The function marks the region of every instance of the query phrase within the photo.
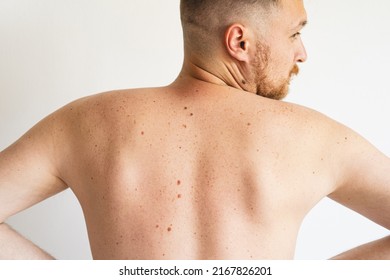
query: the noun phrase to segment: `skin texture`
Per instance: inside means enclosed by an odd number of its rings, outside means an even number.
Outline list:
[[[290,75],[296,64],[305,61],[306,53],[297,32],[303,27],[306,17],[302,1],[286,1],[271,20],[275,29],[272,35],[261,41],[257,26],[249,27],[236,22],[227,28],[223,38],[223,47],[213,50],[219,54],[219,64],[203,60],[192,44],[185,45],[185,60],[179,78],[167,87],[113,91],[77,100],[44,119],[13,145],[0,153],[0,223],[10,216],[52,195],[70,187],[79,200],[85,216],[93,257],[99,259],[293,259],[298,231],[304,217],[322,198],[328,196],[390,229],[390,160],[357,134],[344,126],[312,110],[296,105],[259,96],[258,86],[277,89],[278,96],[285,95]],[[0,258],[29,258],[29,252],[36,252],[36,258],[43,257],[43,253],[4,225],[0,226]],[[337,258],[390,258],[389,242],[386,238],[345,253]],[[256,61],[259,55],[258,41],[270,47],[268,62],[272,67],[265,68]],[[255,79],[254,73],[260,69],[268,69],[263,71],[267,79]]]

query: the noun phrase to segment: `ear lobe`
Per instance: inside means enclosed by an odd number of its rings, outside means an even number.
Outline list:
[[[225,39],[225,45],[229,54],[237,60],[243,62],[248,62],[248,56],[249,42],[247,38],[247,31],[244,26],[243,26],[239,24],[233,24],[226,30]]]

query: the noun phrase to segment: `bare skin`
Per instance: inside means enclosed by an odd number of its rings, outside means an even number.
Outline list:
[[[390,160],[361,137],[349,129],[312,110],[296,105],[269,99],[249,93],[233,82],[245,76],[245,71],[231,77],[232,71],[221,71],[225,74],[219,77],[210,65],[209,72],[197,66],[198,59],[188,54],[181,75],[168,87],[116,91],[92,96],[73,102],[46,118],[0,155],[0,223],[10,216],[52,195],[70,187],[79,200],[85,216],[93,257],[97,259],[293,259],[298,229],[305,215],[323,198],[329,196],[390,230]],[[344,258],[390,258],[390,246],[387,238],[345,254]],[[304,62],[304,50],[298,48],[291,63]],[[228,53],[235,59],[247,59],[231,47]],[[238,24],[230,29],[233,35],[245,31]],[[236,36],[227,35],[227,44],[233,47]],[[0,246],[6,248],[7,242],[0,237]],[[4,236],[1,227],[0,236]]]

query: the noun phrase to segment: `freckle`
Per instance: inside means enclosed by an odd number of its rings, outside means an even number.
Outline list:
[[[187,128],[187,125],[183,124],[183,127],[186,128]]]
[[[196,90],[197,94],[199,91],[197,88]]]
[[[156,228],[159,228],[159,225],[156,225]]]
[[[119,242],[116,242],[117,247],[119,244]]]
[[[180,199],[182,197],[181,193],[180,195],[179,193],[177,197]]]
[[[251,126],[251,123],[246,124],[249,126]]]
[[[143,132],[142,130],[141,135],[144,135],[144,131]]]
[[[181,181],[179,180],[177,180],[177,185],[180,185],[181,183]]]
[[[347,136],[346,138],[345,136],[345,140],[348,140]]]
[[[94,180],[94,177],[91,177],[91,180]]]

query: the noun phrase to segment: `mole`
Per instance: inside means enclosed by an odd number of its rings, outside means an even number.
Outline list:
[[[180,185],[181,183],[181,181],[179,180],[177,180],[177,185]]]
[[[171,226],[170,228],[169,226],[167,229],[168,232],[171,232],[172,230]]]

